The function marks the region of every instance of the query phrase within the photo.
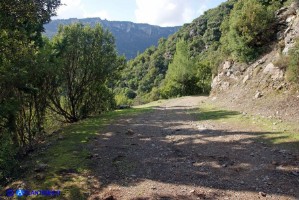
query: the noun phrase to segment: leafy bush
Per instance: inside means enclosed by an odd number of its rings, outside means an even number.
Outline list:
[[[47,103],[47,70],[49,66],[49,57],[48,52],[44,51],[43,47],[46,46],[43,41],[42,34],[44,24],[50,21],[51,16],[55,16],[55,11],[61,3],[60,0],[31,0],[25,1],[12,0],[8,1],[0,1],[0,61],[0,71],[1,75],[0,84],[0,177],[1,181],[9,176],[15,169],[17,163],[16,158],[18,151],[24,150],[24,151],[32,149],[39,137],[43,135],[43,125]]]
[[[294,47],[290,50],[289,57],[289,63],[286,74],[288,80],[297,83],[299,83],[299,39],[297,39],[297,40]]]
[[[57,61],[56,69],[51,81],[56,84],[51,87],[48,97],[51,104],[51,110],[64,117],[66,122],[75,122],[93,114],[97,114],[107,106],[111,106],[107,100],[112,98],[107,88],[110,81],[117,77],[117,73],[119,69],[123,64],[122,58],[117,57],[114,41],[112,34],[98,25],[93,28],[88,25],[78,24],[73,24],[68,26],[60,27],[58,34],[54,37],[53,44],[54,51],[56,52],[55,57]]]
[[[210,92],[211,88],[211,84],[212,73],[211,69],[208,65],[199,62],[197,65],[197,76],[198,80],[197,81],[197,85],[199,89],[201,94],[208,94]]]
[[[16,169],[18,162],[16,158],[17,150],[12,141],[11,138],[8,133],[4,133],[4,135],[2,131],[2,135],[3,134],[0,138],[1,143],[0,144],[0,182],[4,182],[7,181],[8,177],[10,177],[12,173],[13,173],[17,170]]]
[[[116,105],[132,105],[133,103],[134,102],[123,94],[118,94],[116,95],[115,96]]]
[[[161,94],[159,89],[156,87],[154,87],[151,92],[150,95],[150,101],[155,101],[160,99],[161,98]]]
[[[263,4],[258,0],[244,0],[236,3],[229,17],[225,21],[222,25],[222,31],[224,35],[221,40],[223,47],[229,55],[232,55],[234,59],[247,62],[252,60],[257,57],[260,52],[263,45],[269,42],[272,38],[274,34],[274,30],[271,29],[271,26],[274,21],[275,17],[274,12],[276,6],[267,6]]]
[[[190,59],[188,53],[188,46],[186,41],[182,40],[178,41],[176,47],[176,52],[172,63],[170,63],[166,76],[164,89],[161,90],[164,91],[164,96],[171,97],[176,96],[189,95],[193,94],[197,92],[196,79],[196,66],[194,60]]]

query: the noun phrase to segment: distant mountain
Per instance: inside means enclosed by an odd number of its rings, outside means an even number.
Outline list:
[[[73,23],[79,22],[85,24],[90,24],[92,27],[99,23],[105,28],[111,31],[115,38],[116,42],[117,49],[120,55],[125,55],[127,59],[135,58],[139,51],[141,54],[145,49],[153,45],[157,45],[158,40],[161,38],[166,38],[170,35],[176,32],[180,27],[163,27],[155,26],[147,24],[138,24],[130,22],[114,21],[103,20],[99,18],[90,18],[80,19],[72,18],[70,19],[64,19],[54,20],[49,23],[45,25],[45,35],[51,38],[57,33],[59,25],[67,25]]]

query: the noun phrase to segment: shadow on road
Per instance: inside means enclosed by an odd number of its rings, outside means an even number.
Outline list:
[[[101,191],[111,184],[128,187],[137,185],[147,180],[178,185],[185,185],[235,191],[249,191],[256,192],[263,191],[270,194],[293,196],[299,197],[299,176],[291,170],[299,168],[299,160],[294,154],[276,149],[275,144],[267,146],[259,142],[262,141],[269,142],[265,136],[266,132],[238,132],[223,130],[203,129],[199,130],[193,125],[195,116],[187,114],[184,107],[179,106],[174,108],[158,107],[154,111],[137,116],[124,118],[109,126],[90,147],[91,151],[99,156],[92,159],[91,169],[101,185],[97,192]],[[224,118],[238,114],[237,112],[216,111],[202,113],[203,120]],[[156,199],[178,199],[170,196],[161,196]],[[199,198],[212,199],[216,196],[199,197],[201,194],[195,194]],[[196,108],[188,111],[195,112]],[[299,145],[298,142],[292,145]]]

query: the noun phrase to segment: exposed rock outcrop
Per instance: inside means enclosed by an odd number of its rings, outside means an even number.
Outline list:
[[[291,6],[282,8],[276,13],[277,17],[277,22],[276,24],[278,32],[276,41],[271,44],[272,50],[254,62],[249,64],[244,64],[236,62],[230,60],[226,61],[219,67],[219,74],[213,78],[212,86],[211,98],[221,100],[222,103],[234,107],[250,112],[251,109],[257,113],[263,113],[272,117],[274,116],[281,118],[297,115],[294,119],[298,119],[299,115],[294,107],[299,102],[297,96],[299,95],[299,91],[295,90],[290,83],[285,80],[285,69],[280,67],[277,63],[277,60],[281,58],[281,53],[287,55],[299,36],[299,7],[298,3],[293,3]]]

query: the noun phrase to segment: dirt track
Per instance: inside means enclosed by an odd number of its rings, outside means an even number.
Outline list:
[[[293,170],[299,170],[299,157],[287,151],[282,151],[255,141],[256,136],[260,133],[213,122],[198,122],[195,115],[190,113],[197,108],[206,97],[185,97],[179,99],[171,100],[149,112],[136,116],[123,118],[106,128],[95,142],[89,146],[97,157],[93,158],[92,167],[94,173],[89,184],[93,188],[90,199],[110,199],[125,200],[133,199],[137,200],[150,199],[236,199],[299,199],[299,174]]]

